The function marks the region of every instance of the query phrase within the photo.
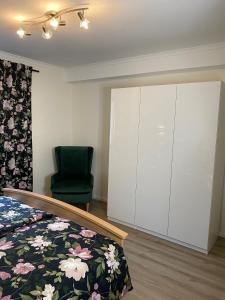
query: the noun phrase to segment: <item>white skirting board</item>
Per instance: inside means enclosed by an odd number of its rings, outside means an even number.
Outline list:
[[[204,249],[197,247],[194,246],[180,241],[169,237],[167,236],[162,235],[142,228],[138,226],[137,226],[124,222],[118,220],[110,217],[108,217],[108,221],[109,220],[113,222],[121,224],[146,233],[151,235],[156,236],[163,239],[176,244],[189,248],[196,251],[200,252],[204,254],[208,254],[209,252]]]

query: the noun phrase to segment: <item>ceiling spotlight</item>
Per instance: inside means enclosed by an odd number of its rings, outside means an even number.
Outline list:
[[[89,27],[89,25],[90,21],[84,16],[84,11],[80,12],[78,12],[78,15],[80,19],[80,28],[86,29],[86,31]]]
[[[59,21],[57,18],[53,17],[50,21],[50,23],[51,27],[55,30],[57,30],[58,27],[60,22]]]
[[[23,39],[26,34],[26,33],[25,31],[22,27],[18,29],[17,32],[16,32],[20,39]]]
[[[80,27],[86,29],[86,31],[89,27],[89,25],[90,21],[86,18],[80,22]]]
[[[47,30],[45,26],[42,27],[43,32],[42,33],[42,37],[47,40],[51,39],[51,38],[53,35],[52,31],[48,29]]]

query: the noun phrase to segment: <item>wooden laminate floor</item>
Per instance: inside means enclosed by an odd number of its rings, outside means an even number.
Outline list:
[[[130,300],[215,300],[225,300],[225,239],[219,238],[214,248],[208,256],[175,244],[165,241],[161,239],[130,228],[117,224],[115,225],[125,230],[130,234],[125,244],[125,251],[127,258],[134,288],[125,299]],[[90,212],[106,220],[106,205],[97,201],[92,204]]]

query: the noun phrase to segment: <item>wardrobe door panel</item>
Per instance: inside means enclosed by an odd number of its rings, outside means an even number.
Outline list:
[[[136,175],[137,161],[138,130],[139,118],[140,94],[140,88],[127,88],[125,89],[118,89],[112,90],[111,105],[111,120],[110,143],[109,175],[108,198],[108,216],[134,225],[135,205]]]
[[[175,110],[176,92],[176,85],[163,86],[151,86],[141,88],[141,97],[140,118],[139,137],[138,160],[137,179],[136,212],[135,223],[139,226],[152,231],[165,235],[167,234],[168,222],[170,186],[173,137]]]
[[[216,82],[210,82],[208,83],[200,83],[184,84],[178,85],[178,92],[176,110],[175,128],[173,158],[169,224],[169,236],[179,240],[204,249],[207,249],[211,202],[213,182],[215,152],[220,91],[220,83]]]

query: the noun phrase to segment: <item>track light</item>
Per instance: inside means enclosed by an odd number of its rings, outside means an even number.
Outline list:
[[[89,27],[89,25],[90,21],[84,16],[84,11],[80,12],[78,12],[78,15],[80,19],[80,28],[86,29],[86,31]]]
[[[43,26],[42,28],[43,32],[42,33],[42,37],[47,40],[51,39],[53,34],[51,30],[45,28],[47,27]]]
[[[49,23],[51,27],[55,30],[57,30],[58,27],[60,22],[59,21],[57,18],[53,17],[50,21],[50,23]]]
[[[47,40],[52,38],[53,34],[52,30],[49,29],[45,26],[49,25],[51,29],[57,30],[60,27],[62,27],[66,25],[66,21],[62,19],[63,16],[70,13],[77,13],[78,16],[80,21],[80,27],[87,30],[89,26],[89,20],[84,16],[85,10],[86,12],[89,8],[85,6],[83,7],[76,7],[66,8],[59,11],[48,11],[41,16],[39,17],[28,20],[21,20],[21,24],[22,26],[16,32],[18,36],[22,39],[26,36],[30,36],[31,35],[30,31],[29,34],[24,28],[24,27],[30,29],[34,27],[32,26],[40,26],[41,29],[42,27],[42,37]]]

